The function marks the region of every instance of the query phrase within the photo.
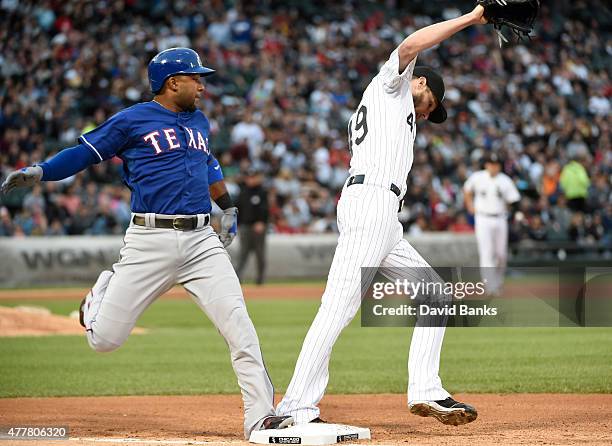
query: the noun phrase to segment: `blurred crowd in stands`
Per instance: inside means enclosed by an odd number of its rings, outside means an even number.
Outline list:
[[[77,138],[125,106],[151,99],[146,72],[147,62],[160,50],[175,46],[193,47],[218,74],[206,79],[206,97],[202,107],[213,125],[211,143],[234,197],[248,168],[262,172],[269,197],[270,233],[318,233],[336,231],[335,206],[348,173],[347,122],[372,77],[402,39],[418,28],[470,11],[474,2],[450,1],[268,1],[114,0],[87,2],[72,0],[0,0],[0,165],[3,178],[14,169],[42,161],[63,148],[77,144]],[[419,57],[418,62],[439,68],[445,77],[448,120],[444,125],[419,124],[408,191],[400,218],[407,232],[416,235],[424,231],[472,232],[472,217],[464,211],[462,185],[471,172],[480,168],[482,156],[492,150],[502,155],[504,171],[514,179],[522,195],[519,212],[512,219],[511,240],[575,241],[583,243],[612,242],[612,151],[610,131],[612,50],[610,3],[562,0],[543,5],[533,40],[501,48],[491,26],[472,27]],[[129,192],[120,182],[121,160],[115,159],[60,182],[48,183],[1,198],[0,235],[122,234],[130,219]]]

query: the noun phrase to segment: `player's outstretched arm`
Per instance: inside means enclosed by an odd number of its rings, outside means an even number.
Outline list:
[[[10,173],[0,188],[3,194],[9,194],[13,189],[20,187],[31,187],[35,184],[41,181],[55,181],[63,179],[73,175],[77,173],[98,161],[94,154],[86,147],[82,144],[77,146],[63,150],[55,156],[42,164],[32,166]]]
[[[479,4],[474,10],[469,13],[453,19],[431,25],[421,29],[408,36],[399,46],[399,72],[403,72],[406,67],[420,52],[440,43],[460,31],[472,25],[487,23],[483,15],[485,9]]]

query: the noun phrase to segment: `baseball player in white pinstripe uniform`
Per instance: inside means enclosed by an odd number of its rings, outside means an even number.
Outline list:
[[[349,145],[352,154],[350,176],[344,187],[337,211],[340,235],[320,308],[304,341],[291,382],[283,399],[277,407],[277,414],[292,415],[297,424],[320,421],[318,404],[323,396],[329,378],[328,367],[332,348],[340,333],[354,317],[360,306],[362,267],[383,267],[399,267],[393,271],[407,271],[430,266],[403,237],[402,227],[397,217],[398,205],[406,190],[406,179],[413,161],[413,146],[416,134],[416,121],[423,118],[438,124],[446,120],[447,114],[442,102],[444,95],[444,83],[439,75],[427,67],[415,67],[418,53],[439,43],[471,25],[486,23],[481,6],[477,6],[471,13],[418,30],[403,41],[393,52],[364,92],[362,99],[348,126]],[[473,407],[453,400],[444,388],[438,375],[440,354],[445,327],[422,327],[417,323],[413,334],[408,363],[409,378],[408,403],[412,413],[423,416],[432,416],[446,424],[457,425],[476,420],[477,412]]]
[[[491,296],[500,296],[502,292],[507,259],[508,239],[508,205],[516,203],[520,200],[520,195],[511,178],[501,171],[501,159],[494,153],[487,156],[485,160],[485,169],[475,172],[469,177],[464,186],[464,195],[466,207],[475,218],[475,231],[478,247],[481,276],[485,284],[487,293]]]

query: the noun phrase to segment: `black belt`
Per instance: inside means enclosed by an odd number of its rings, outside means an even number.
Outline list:
[[[155,218],[155,227],[157,228],[172,229],[180,231],[190,231],[196,229],[198,225],[198,220],[197,216],[192,216],[190,217],[160,218],[162,217]],[[132,220],[134,224],[141,226],[147,226],[146,224],[145,217],[135,215]],[[203,227],[208,225],[210,221],[210,216],[205,214]]]
[[[498,214],[484,213],[480,212],[476,215],[483,216],[494,218],[498,218],[506,216],[503,214]]]
[[[348,187],[354,184],[363,184],[365,180],[365,174],[361,174],[359,175],[352,176],[348,179],[347,186]],[[391,182],[390,189],[397,197],[400,197],[401,191],[399,187],[392,183]]]

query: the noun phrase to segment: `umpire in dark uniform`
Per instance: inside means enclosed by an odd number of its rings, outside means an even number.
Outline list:
[[[257,274],[256,281],[257,285],[263,284],[266,264],[265,251],[265,242],[269,213],[267,191],[263,184],[263,174],[251,166],[247,171],[240,185],[240,191],[237,203],[239,214],[240,260],[236,272],[241,277],[251,251],[255,253]]]

